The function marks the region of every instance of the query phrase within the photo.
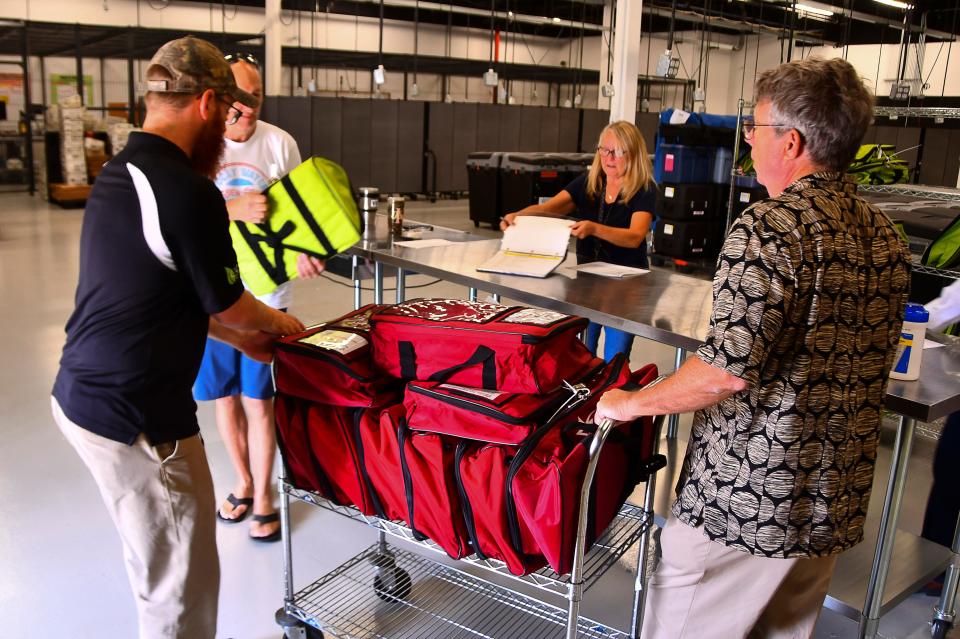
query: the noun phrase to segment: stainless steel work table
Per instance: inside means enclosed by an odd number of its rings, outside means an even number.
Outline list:
[[[431,248],[409,248],[397,246],[388,238],[380,215],[377,240],[362,241],[349,251],[353,256],[372,260],[375,265],[375,301],[383,303],[383,265],[397,268],[397,302],[404,299],[404,277],[412,271],[466,286],[474,299],[478,289],[540,307],[580,316],[677,348],[676,365],[681,364],[684,351],[696,350],[706,333],[712,301],[712,287],[709,281],[656,269],[642,276],[618,279],[580,273],[567,268],[575,263],[572,255],[554,274],[544,279],[483,273],[474,268],[498,251],[499,239],[483,239],[465,232],[435,227],[421,233],[422,239],[443,238],[455,244]],[[859,622],[859,637],[876,637],[880,617],[943,570],[953,558],[951,550],[896,528],[899,516],[916,421],[932,421],[960,409],[960,382],[943,371],[960,371],[960,355],[947,348],[926,349],[919,382],[889,382],[885,408],[900,415],[892,456],[890,476],[883,506],[877,544],[863,543],[840,556],[825,605]],[[675,417],[667,436],[676,436]],[[356,283],[356,300],[359,305],[359,279]]]

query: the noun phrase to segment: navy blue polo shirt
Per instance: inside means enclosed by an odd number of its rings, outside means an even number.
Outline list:
[[[73,313],[66,326],[67,338],[53,392],[65,415],[79,426],[110,439],[131,445],[142,432],[154,446],[199,433],[191,389],[203,354],[209,315],[228,309],[244,293],[229,235],[227,210],[222,195],[212,182],[194,171],[186,154],[172,142],[151,133],[133,132],[126,147],[105,165],[93,188],[85,210],[81,234],[79,279]]]
[[[587,174],[583,173],[565,187],[576,205],[576,216],[582,219],[617,228],[629,228],[633,212],[643,211],[654,215],[658,192],[655,185],[639,191],[626,203],[620,197],[613,203],[607,204],[602,196],[593,200],[586,194]],[[614,264],[646,268],[648,265],[645,241],[637,248],[620,247],[591,235],[586,238],[577,240],[576,247],[578,263],[601,261]]]

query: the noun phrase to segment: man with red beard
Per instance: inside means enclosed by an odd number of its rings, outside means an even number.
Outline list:
[[[122,539],[126,569],[137,604],[140,638],[214,639],[216,627],[219,574],[214,522],[215,498],[191,391],[208,333],[261,361],[271,360],[273,336],[303,330],[299,320],[261,304],[243,289],[228,232],[228,219],[223,197],[209,178],[215,174],[223,148],[225,122],[236,119],[235,102],[253,107],[257,100],[237,88],[230,67],[219,50],[208,42],[190,37],[166,43],[152,59],[146,72],[148,113],[142,132],[132,134],[126,147],[102,169],[87,204],[82,229],[76,307],[66,327],[67,339],[53,391],[52,407],[56,423],[91,472]]]

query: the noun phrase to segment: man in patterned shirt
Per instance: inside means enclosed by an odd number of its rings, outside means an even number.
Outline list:
[[[872,118],[872,97],[851,65],[842,60],[809,60],[784,64],[761,75],[757,83],[755,117],[743,125],[759,179],[772,197],[754,204],[733,222],[719,257],[714,282],[714,305],[706,340],[674,375],[650,389],[636,392],[610,391],[600,401],[596,415],[625,421],[640,416],[696,411],[675,503],[661,537],[662,559],[650,587],[643,639],[675,637],[811,637],[838,554],[861,542],[874,471],[882,404],[900,330],[909,281],[909,251],[888,218],[856,196],[856,186],[844,173]]]

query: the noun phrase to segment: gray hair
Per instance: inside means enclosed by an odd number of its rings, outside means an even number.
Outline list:
[[[814,58],[782,64],[761,74],[756,85],[755,102],[770,101],[772,122],[799,130],[813,161],[826,169],[844,171],[854,157],[873,116],[873,96],[850,63],[838,58],[826,60]]]

